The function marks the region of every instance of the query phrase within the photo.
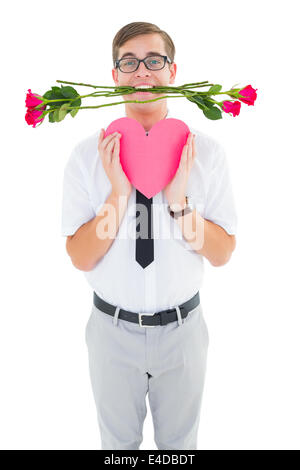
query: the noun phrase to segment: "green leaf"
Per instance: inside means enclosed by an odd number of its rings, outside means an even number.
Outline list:
[[[79,98],[71,102],[70,103],[70,107],[74,107],[81,106],[81,99]]]
[[[52,122],[56,122],[54,121],[54,117],[53,114],[55,113],[51,112],[48,114],[49,118],[49,122],[54,123]]]
[[[207,93],[210,94],[214,95],[215,94],[220,92],[222,88],[222,86],[217,84],[212,86],[211,86]]]
[[[234,84],[231,88],[231,91],[233,88],[234,90],[237,85],[240,85],[240,83],[238,83]],[[238,89],[238,88],[237,87],[237,89]]]
[[[204,105],[204,102],[202,97],[200,96],[195,95],[194,97],[193,95],[193,99],[195,103]]]
[[[203,101],[207,108],[212,108],[214,105],[214,103],[205,98],[203,98]]]
[[[54,100],[59,100],[60,98],[64,98],[64,96],[63,96],[60,88],[58,87],[52,87],[51,96],[47,99]],[[65,103],[67,101],[56,101],[58,102],[50,103],[48,104],[52,107],[59,107]]]
[[[59,109],[58,116],[58,122],[62,121],[65,117],[68,111],[69,103],[67,103],[63,104]]]
[[[188,100],[196,104],[200,110],[201,109],[203,111],[208,108],[204,102],[204,100],[199,96],[191,96],[193,97],[189,97]]]
[[[62,95],[66,98],[74,98],[79,95],[78,94],[78,93],[73,87],[69,86],[62,86],[60,90],[61,90]]]
[[[54,93],[60,95],[58,96],[62,96],[61,89],[60,87],[55,86],[51,87],[51,88]]]
[[[70,113],[73,118],[74,118],[79,110],[79,108],[75,109],[70,110]]]
[[[214,120],[220,119],[222,118],[222,114],[220,109],[216,107],[213,107],[207,110],[203,110],[204,115],[209,119]]]
[[[57,100],[59,101],[53,102],[48,103],[49,106],[51,106],[51,108],[56,107],[60,108],[62,105],[66,103],[66,101],[59,100],[60,96],[54,95],[52,94],[50,99],[53,100]]]
[[[47,99],[51,99],[52,91],[53,90],[48,90],[43,96],[43,98]]]
[[[60,112],[59,108],[56,108],[54,112],[53,113],[53,118],[54,122],[59,122],[59,110]]]

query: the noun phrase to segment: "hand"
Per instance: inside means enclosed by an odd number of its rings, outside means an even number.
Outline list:
[[[176,173],[172,180],[168,183],[164,189],[165,194],[167,199],[170,206],[175,204],[179,204],[178,210],[184,207],[186,201],[185,196],[187,183],[190,172],[193,165],[196,153],[194,135],[190,132],[188,137],[187,142],[183,148],[180,162]]]
[[[117,132],[111,134],[104,138],[104,129],[101,129],[98,142],[98,150],[101,157],[104,169],[111,183],[112,187],[112,192],[116,194],[117,196],[126,195],[126,196],[130,195],[132,189],[132,185],[125,174],[120,162],[119,153],[120,155],[120,141],[121,135]]]

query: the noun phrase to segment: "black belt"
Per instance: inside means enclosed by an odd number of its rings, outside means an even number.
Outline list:
[[[119,311],[118,318],[131,322],[136,323],[143,327],[161,325],[165,325],[171,322],[178,320],[176,307],[162,311],[150,313],[137,313],[120,309]],[[177,307],[179,307],[182,319],[186,318],[190,311],[196,308],[200,303],[199,291],[190,299]],[[114,317],[116,310],[116,306],[110,304],[101,298],[94,291],[93,302],[96,308]]]

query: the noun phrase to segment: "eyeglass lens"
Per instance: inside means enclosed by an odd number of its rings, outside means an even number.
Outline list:
[[[131,72],[136,70],[138,65],[138,59],[134,58],[124,58],[126,59],[121,59],[119,63],[120,69],[121,71],[126,72]],[[160,56],[150,56],[145,59],[145,60],[147,67],[152,70],[158,70],[164,67],[164,58]]]

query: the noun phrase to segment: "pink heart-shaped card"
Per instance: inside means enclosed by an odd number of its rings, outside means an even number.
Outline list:
[[[136,120],[132,118],[124,117],[110,123],[105,132],[105,137],[115,132],[121,133],[120,144],[120,162],[124,172],[129,180],[133,185],[137,189],[149,199],[158,193],[171,181],[175,174],[179,165],[183,148],[186,143],[190,131],[187,125],[183,121],[172,118],[163,119],[154,124],[147,135],[142,125]]]

